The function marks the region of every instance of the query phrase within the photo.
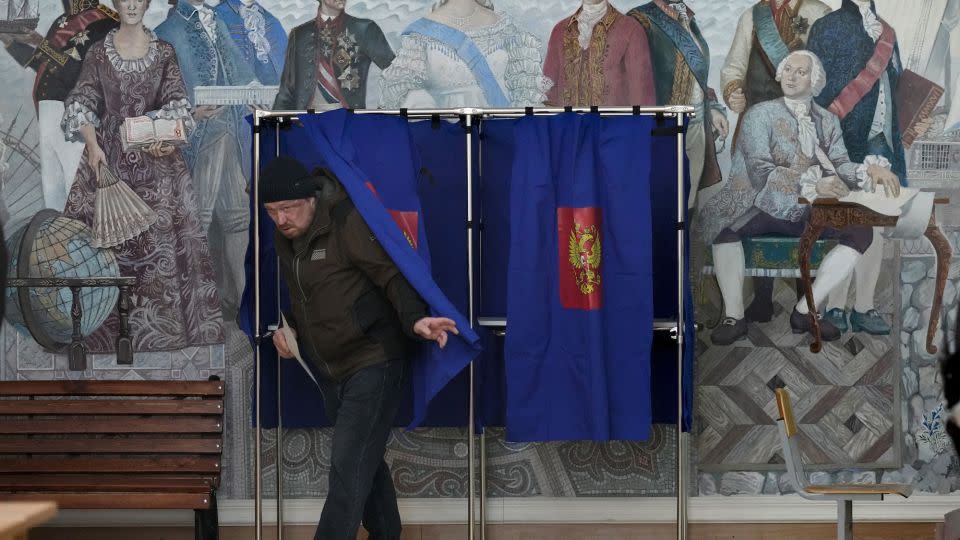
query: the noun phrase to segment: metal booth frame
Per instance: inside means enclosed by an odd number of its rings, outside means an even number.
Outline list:
[[[562,107],[417,109],[382,110],[376,109],[355,110],[356,114],[378,114],[416,119],[444,118],[460,120],[464,124],[466,149],[467,214],[466,218],[467,250],[468,318],[472,326],[505,326],[506,320],[478,320],[475,311],[475,278],[474,229],[473,127],[484,119],[518,117],[526,115],[553,115],[566,112],[595,113],[604,116],[629,115],[655,115],[659,118],[672,117],[676,119],[677,170],[676,237],[678,271],[676,284],[678,305],[676,321],[655,321],[655,331],[669,331],[677,343],[677,412],[676,435],[677,452],[675,481],[676,485],[676,536],[678,540],[687,540],[688,516],[689,435],[683,432],[683,390],[685,342],[683,329],[686,317],[684,299],[686,264],[685,256],[686,202],[684,179],[684,119],[696,116],[692,106],[668,106],[660,107]],[[260,267],[260,212],[254,211],[251,225],[254,229],[254,320],[255,390],[257,398],[255,417],[255,516],[256,540],[261,540],[263,535],[262,436],[261,408],[262,372],[260,347],[266,334],[260,315],[261,298]],[[480,435],[480,493],[478,498],[475,416],[474,364],[469,365],[468,427],[467,431],[468,461],[467,540],[484,539],[486,526],[485,512],[486,488],[485,438],[482,429]],[[261,157],[260,132],[270,122],[280,123],[294,120],[299,116],[317,113],[313,111],[275,111],[255,110],[253,117],[253,172],[252,193],[254,208],[259,208],[259,173]],[[282,444],[281,387],[280,366],[278,362],[277,385],[277,453],[276,490],[277,496],[276,539],[283,540]],[[276,152],[280,153],[278,136]]]

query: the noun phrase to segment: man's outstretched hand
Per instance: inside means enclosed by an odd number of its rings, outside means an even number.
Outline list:
[[[449,318],[441,317],[425,317],[418,320],[413,327],[414,333],[426,340],[436,341],[441,348],[445,347],[448,337],[448,332],[458,335],[459,333],[455,322]]]

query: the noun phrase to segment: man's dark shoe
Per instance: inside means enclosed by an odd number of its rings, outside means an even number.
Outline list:
[[[731,317],[725,317],[721,322],[719,326],[712,331],[711,336],[713,344],[718,345],[729,345],[747,335],[747,327],[745,319],[735,319]]]
[[[853,309],[850,316],[850,323],[853,332],[865,332],[874,335],[889,335],[891,328],[876,309],[872,309],[865,313],[861,313]]]
[[[802,314],[795,308],[790,317],[790,324],[794,334],[809,333],[813,336],[813,328],[809,314]],[[820,332],[821,341],[834,341],[840,338],[841,332],[831,323],[823,318],[818,311],[817,316],[819,322]]]

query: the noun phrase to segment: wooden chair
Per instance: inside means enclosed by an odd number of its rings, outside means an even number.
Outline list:
[[[807,482],[807,477],[804,471],[796,436],[798,432],[794,419],[789,395],[785,388],[779,388],[775,392],[780,417],[777,420],[781,437],[783,456],[786,463],[789,477],[799,495],[805,499],[818,500],[836,500],[838,507],[838,540],[853,540],[852,502],[857,500],[864,501],[882,501],[886,495],[899,495],[906,498],[912,494],[912,486],[903,484],[840,484],[812,485]]]

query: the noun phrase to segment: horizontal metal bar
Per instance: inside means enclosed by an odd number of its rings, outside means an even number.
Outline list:
[[[422,109],[358,109],[353,112],[361,114],[380,114],[394,116],[406,115],[408,117],[459,117],[464,115],[488,117],[514,117],[527,115],[527,108],[468,108]],[[640,106],[636,111],[643,115],[665,114],[670,115],[683,114],[694,117],[695,108],[691,106]],[[598,107],[595,112],[589,107],[574,107],[570,111],[580,113],[596,112],[602,115],[630,115],[635,113],[634,107]],[[259,109],[255,111],[256,118],[288,118],[310,114],[309,111],[268,111]],[[532,107],[529,112],[536,115],[558,114],[567,112],[565,108],[559,107]]]
[[[507,319],[504,317],[478,317],[478,326],[484,327],[501,328],[507,326]],[[653,325],[654,331],[663,332],[672,332],[676,331],[677,325],[676,320],[664,319],[655,319]]]
[[[132,286],[136,284],[137,277],[98,277],[76,278],[35,278],[8,278],[5,285],[9,288],[30,287],[96,287],[127,286]]]

